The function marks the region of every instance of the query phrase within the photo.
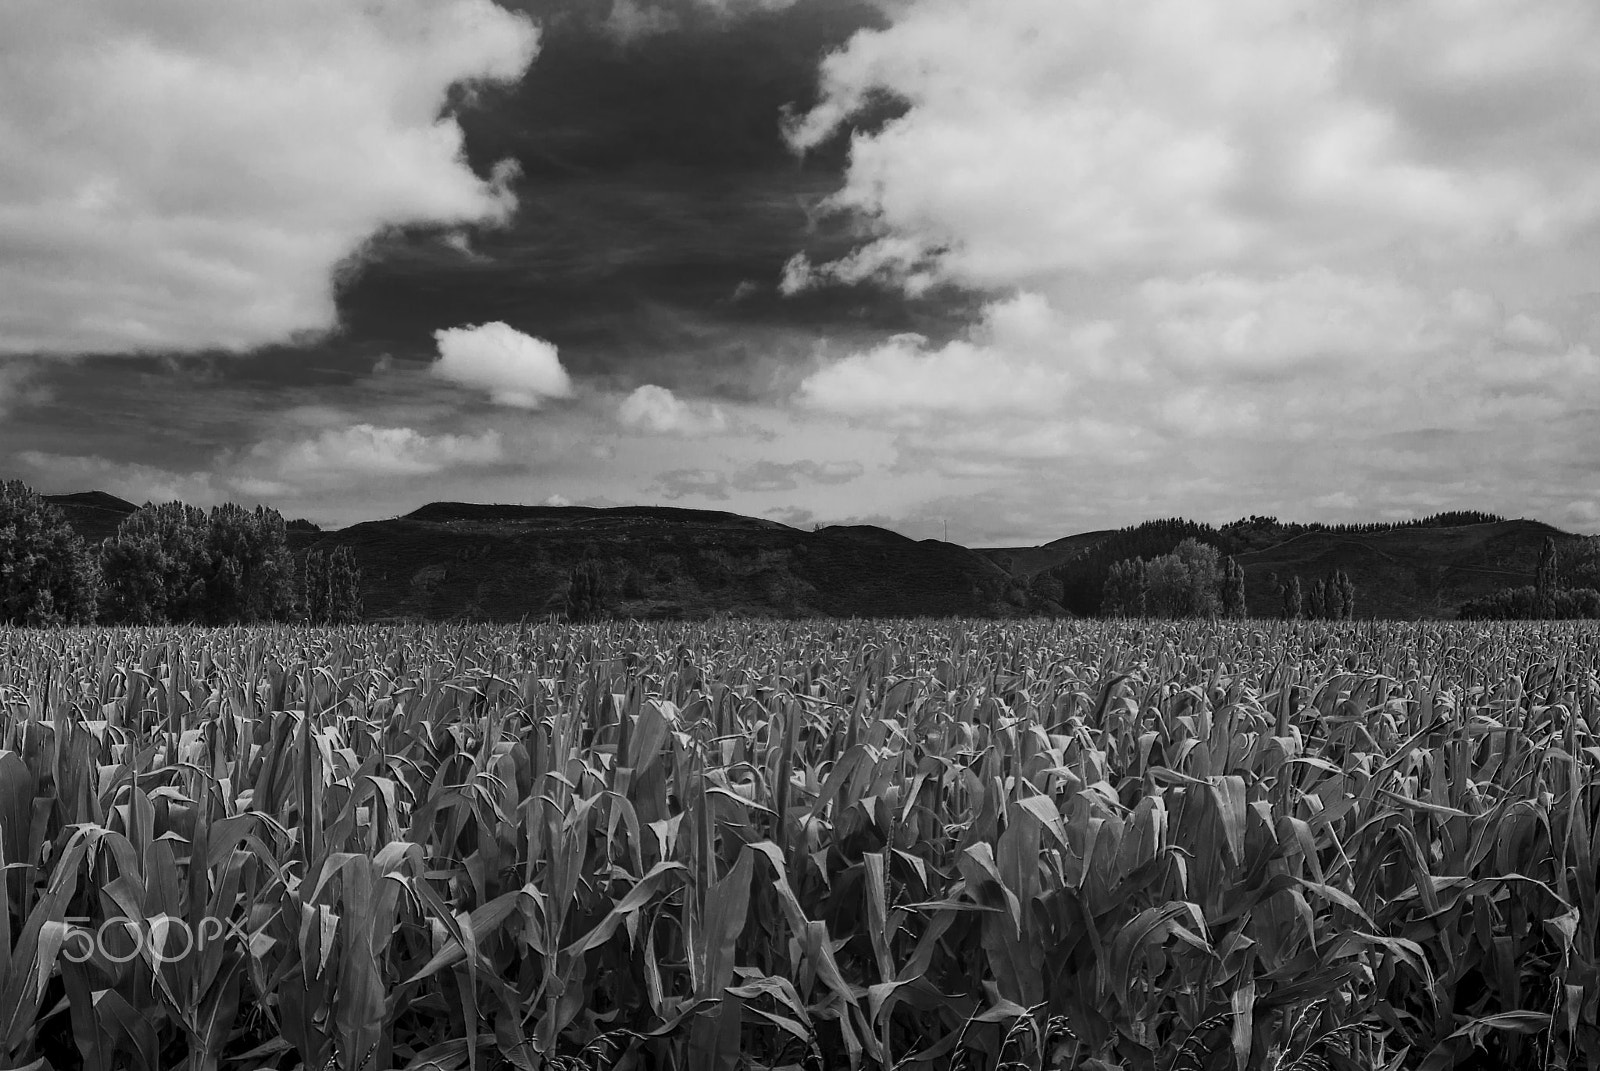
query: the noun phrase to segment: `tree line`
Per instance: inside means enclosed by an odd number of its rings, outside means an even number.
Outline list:
[[[1126,558],[1113,563],[1107,572],[1100,598],[1100,611],[1103,616],[1181,618],[1190,617],[1240,619],[1249,616],[1244,570],[1232,556],[1224,556],[1216,547],[1192,536],[1181,541],[1171,552],[1146,558]],[[1356,589],[1349,576],[1339,569],[1325,578],[1315,579],[1306,589],[1298,575],[1279,581],[1275,573],[1271,580],[1282,603],[1283,616],[1292,619],[1306,617],[1329,620],[1345,620],[1353,618]]]
[[[193,624],[212,626],[292,621],[314,624],[346,623],[361,620],[360,573],[350,549],[341,546],[327,554],[313,548],[297,562],[288,545],[289,525],[275,509],[224,504],[207,511],[179,502],[148,504],[126,517],[111,536],[94,546],[83,541],[60,510],[18,480],[0,484],[0,623],[36,627],[77,624],[142,625]]]
[[[1218,527],[1182,518],[1153,520],[1112,532],[1066,562],[1036,574],[1029,585],[1034,604],[1044,606],[1053,602],[1076,616],[1117,615],[1127,588],[1126,568],[1113,585],[1112,572],[1121,562],[1150,561],[1175,553],[1177,547],[1189,540],[1214,548],[1220,560],[1267,547],[1304,533],[1365,534],[1381,531],[1488,523],[1502,519],[1495,515],[1470,511],[1456,511],[1394,524],[1337,525],[1286,523],[1274,517],[1250,516]],[[1331,594],[1325,589],[1337,579],[1331,576],[1323,579],[1325,607],[1310,613],[1305,603],[1317,581],[1303,582],[1300,608],[1290,616],[1338,617],[1344,602],[1343,590]]]
[[[1555,539],[1546,537],[1536,568],[1534,584],[1502,589],[1487,596],[1465,602],[1458,609],[1458,617],[1467,620],[1523,620],[1600,619],[1600,536],[1580,539],[1558,549]]]

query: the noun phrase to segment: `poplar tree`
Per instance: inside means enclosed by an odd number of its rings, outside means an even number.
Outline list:
[[[1540,619],[1549,619],[1555,616],[1558,582],[1556,545],[1553,538],[1547,537],[1543,544],[1535,573],[1535,598],[1534,615]]]
[[[1221,599],[1223,616],[1230,619],[1241,619],[1247,616],[1245,585],[1245,571],[1231,555],[1225,561],[1221,591]]]
[[[575,567],[569,575],[568,587],[564,605],[565,617],[569,622],[584,623],[597,620],[603,616],[603,582],[598,564],[592,559],[586,558]]]
[[[1303,600],[1301,578],[1295,574],[1282,588],[1283,607],[1285,618],[1289,620],[1299,620],[1302,615]]]
[[[1355,603],[1356,587],[1348,574],[1341,571],[1340,578],[1341,600],[1341,612],[1343,620],[1353,620]]]
[[[360,622],[363,616],[363,606],[361,594],[361,576],[352,550],[347,546],[338,546],[328,558],[326,575],[327,593],[327,622],[333,624],[350,624]]]

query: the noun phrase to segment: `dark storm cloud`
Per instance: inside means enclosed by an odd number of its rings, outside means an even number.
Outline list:
[[[818,59],[879,17],[874,6],[855,0],[805,0],[785,9],[729,16],[698,2],[657,5],[673,28],[625,43],[607,26],[608,4],[545,1],[519,4],[545,27],[540,61],[516,87],[486,89],[458,114],[474,163],[513,158],[522,172],[512,184],[520,206],[510,227],[478,230],[466,239],[470,253],[431,234],[399,233],[374,244],[344,290],[341,305],[352,338],[381,338],[399,351],[414,350],[440,322],[502,321],[558,344],[572,372],[629,386],[643,380],[685,383],[727,397],[751,397],[768,391],[774,370],[761,366],[774,334],[825,328],[906,330],[913,325],[906,301],[863,288],[784,301],[775,290],[787,259],[802,246],[844,251],[852,239],[842,218],[818,219],[813,207],[839,184],[845,160],[842,138],[799,160],[782,140],[782,110],[815,101]]]
[[[886,330],[926,329],[906,301],[862,287],[786,300],[775,292],[785,259],[802,246],[843,252],[850,242],[843,220],[818,221],[813,206],[838,185],[847,156],[842,138],[799,161],[780,137],[781,112],[815,102],[818,59],[880,16],[862,0],[803,0],[783,10],[755,10],[737,17],[693,0],[663,4],[662,32],[620,41],[605,3],[535,0],[513,5],[541,23],[540,54],[519,84],[476,86],[449,105],[474,171],[485,176],[499,161],[515,161],[517,210],[502,226],[392,229],[370,240],[338,273],[338,331],[324,339],[236,354],[55,362],[10,379],[1,404],[10,409],[0,447],[74,455],[136,456],[144,464],[179,468],[249,446],[271,413],[319,404],[362,413],[385,407],[427,410],[438,394],[415,376],[373,376],[375,365],[414,373],[435,358],[434,330],[497,320],[559,346],[564,366],[592,388],[625,391],[647,381],[735,401],[787,394],[808,371],[818,332],[854,343]]]

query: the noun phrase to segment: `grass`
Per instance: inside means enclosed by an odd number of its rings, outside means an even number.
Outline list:
[[[1599,1067],[1596,853],[1600,829],[1600,639],[1582,625],[989,622],[955,620],[499,627],[0,632],[0,849],[8,909],[0,921],[0,1068],[1003,1068],[1008,1069]],[[226,934],[180,956],[174,922],[226,922]],[[127,929],[164,935],[130,955]]]

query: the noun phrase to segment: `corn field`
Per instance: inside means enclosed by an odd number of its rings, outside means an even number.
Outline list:
[[[168,1069],[945,1069],[974,1071],[1522,1067],[1599,1067],[1600,634],[1572,625],[888,621],[724,623],[0,632],[0,1068]]]

